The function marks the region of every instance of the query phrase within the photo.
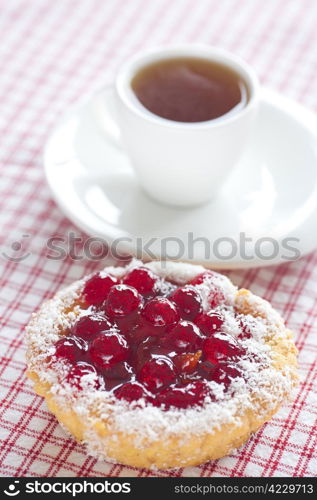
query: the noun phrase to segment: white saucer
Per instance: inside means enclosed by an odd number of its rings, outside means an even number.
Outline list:
[[[152,200],[139,188],[125,153],[108,140],[96,113],[96,103],[100,101],[100,93],[85,104],[72,110],[55,129],[46,146],[44,158],[46,176],[54,197],[61,208],[74,223],[90,235],[103,238],[107,243],[117,242],[117,250],[140,256],[140,250],[146,246],[151,253],[143,254],[143,258],[175,258],[203,263],[207,266],[218,268],[240,268],[260,266],[278,263],[308,253],[317,246],[316,222],[317,218],[317,119],[315,115],[298,104],[272,91],[264,90],[259,111],[248,150],[216,199],[206,206],[192,209],[181,209],[162,206]],[[246,243],[245,256],[241,254],[242,247],[240,237],[241,232],[253,240]],[[201,239],[192,245],[190,238]],[[296,251],[287,250],[286,246],[292,246]],[[286,241],[295,237],[297,241]],[[206,253],[209,247],[211,254]]]

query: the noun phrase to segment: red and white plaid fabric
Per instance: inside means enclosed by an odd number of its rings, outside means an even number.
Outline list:
[[[172,472],[164,471],[156,473],[106,463],[87,456],[82,446],[67,437],[40,397],[35,395],[25,375],[25,346],[23,342],[23,331],[31,313],[57,290],[101,265],[87,260],[74,261],[69,258],[57,261],[47,259],[46,242],[51,235],[63,235],[75,229],[53,202],[44,179],[42,164],[42,150],[49,133],[61,114],[75,101],[86,98],[98,87],[113,80],[116,69],[129,55],[144,47],[173,42],[202,42],[223,47],[241,55],[254,66],[262,82],[317,110],[317,2],[313,0],[161,0],[64,0],[58,3],[47,0],[0,0],[0,160],[1,164],[0,195],[1,288],[0,293],[1,321],[0,348],[0,474],[6,476],[199,476],[317,476],[317,436],[316,431],[317,397],[313,387],[317,379],[316,359],[317,345],[317,252],[296,262],[275,267],[228,273],[235,283],[248,288],[269,300],[281,313],[296,336],[302,380],[293,402],[284,406],[274,418],[243,447],[233,455],[201,466]],[[30,255],[19,263],[7,257],[20,256],[22,251]]]

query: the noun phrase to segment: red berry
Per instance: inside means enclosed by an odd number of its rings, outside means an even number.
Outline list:
[[[73,363],[80,359],[81,356],[87,351],[88,347],[87,343],[82,339],[77,337],[67,336],[62,338],[56,342],[55,347],[55,357],[59,359],[65,359]]]
[[[158,277],[149,269],[145,267],[140,267],[131,270],[130,272],[126,274],[122,281],[125,284],[135,288],[139,293],[145,297],[154,296],[158,291]]]
[[[112,325],[104,315],[100,313],[95,313],[83,316],[76,322],[72,328],[72,333],[77,336],[83,338],[87,340],[91,340],[94,335],[102,331],[108,330],[112,328]]]
[[[175,381],[176,377],[174,370],[172,361],[166,357],[160,357],[149,360],[145,363],[140,371],[139,375],[139,379],[151,392],[156,392],[160,390],[169,385]]]
[[[182,318],[189,320],[194,320],[195,318],[201,310],[202,306],[202,300],[200,295],[198,291],[193,287],[188,285],[182,288],[179,288],[168,298],[177,305],[179,311]]]
[[[136,289],[126,285],[115,285],[111,290],[108,296],[106,303],[106,310],[110,317],[117,319],[124,318],[138,311],[141,305],[141,298]]]
[[[66,378],[67,382],[73,385],[78,389],[82,389],[86,383],[95,388],[96,389],[101,389],[101,383],[100,379],[97,374],[96,368],[89,363],[84,362],[80,361],[73,366],[68,374]]]
[[[207,313],[203,313],[199,314],[195,321],[196,324],[204,335],[208,336],[217,332],[221,330],[222,326],[223,326],[224,320],[223,316],[219,313],[210,311],[212,312]]]
[[[181,408],[185,409],[191,406],[202,405],[206,397],[209,393],[208,387],[205,382],[201,381],[195,381],[191,382],[185,386],[177,386],[163,390],[157,397],[156,403],[160,405],[164,405],[167,410],[171,407]]]
[[[117,279],[114,277],[103,271],[95,274],[90,278],[86,282],[83,291],[83,295],[85,302],[89,305],[100,305],[107,297],[112,286],[117,283]]]
[[[92,362],[100,368],[103,369],[107,369],[119,362],[127,360],[129,355],[129,350],[128,345],[124,337],[117,333],[109,331],[105,333],[101,333],[92,341],[89,352]]]
[[[171,301],[164,297],[158,297],[149,301],[144,307],[141,313],[142,318],[149,327],[149,334],[154,335],[160,334],[163,330],[176,324],[179,319],[179,314],[175,305]]]
[[[187,351],[191,352],[196,351],[202,346],[203,337],[201,336],[199,328],[194,324],[188,321],[180,321],[167,335],[164,340],[164,345],[167,345],[174,349],[178,353]]]
[[[232,364],[224,363],[220,363],[215,369],[212,376],[212,380],[218,383],[219,384],[224,384],[226,392],[229,388],[232,382],[232,380],[238,377],[241,377],[242,375],[241,371],[236,367],[235,368]]]
[[[147,394],[145,390],[142,386],[142,385],[137,382],[130,382],[122,385],[116,389],[114,390],[114,394],[118,399],[122,399],[131,402],[139,400],[143,398],[147,398]]]
[[[239,357],[245,354],[245,350],[240,346],[234,338],[229,335],[221,333],[216,333],[215,335],[210,337],[206,339],[203,345],[203,353],[205,360],[209,361],[214,364],[231,359]]]
[[[197,285],[199,285],[203,283],[208,280],[208,281],[212,281],[212,280],[216,275],[216,273],[210,270],[208,270],[198,275],[190,281],[190,284],[194,286]]]

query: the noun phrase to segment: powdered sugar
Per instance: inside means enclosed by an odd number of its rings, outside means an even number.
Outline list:
[[[238,320],[233,313],[234,307],[243,308],[245,301],[256,314],[243,314],[244,319],[253,337],[241,341],[243,347],[247,350],[247,354],[238,362],[245,376],[239,377],[232,382],[231,391],[225,393],[222,384],[209,382],[217,401],[206,400],[203,407],[195,407],[184,410],[172,408],[166,411],[141,401],[132,404],[116,399],[110,392],[93,389],[94,374],[84,377],[82,391],[77,390],[65,381],[67,369],[63,363],[49,365],[47,358],[54,353],[54,346],[61,332],[71,327],[78,318],[87,312],[76,305],[71,311],[66,312],[78,298],[85,280],[79,281],[57,294],[52,300],[44,304],[38,314],[34,316],[27,329],[28,356],[29,370],[36,372],[40,381],[49,383],[51,392],[60,406],[72,409],[76,414],[87,417],[85,437],[91,451],[104,455],[106,441],[113,438],[113,432],[124,432],[134,436],[134,444],[141,448],[150,440],[169,439],[176,435],[181,436],[198,435],[214,432],[226,423],[239,424],[241,415],[250,408],[254,413],[273,410],[290,392],[294,383],[293,368],[285,362],[282,368],[274,368],[272,360],[272,346],[265,340],[273,335],[277,339],[285,339],[286,331],[282,319],[271,307],[268,303],[250,294],[246,296],[239,294],[228,278],[215,273],[211,284],[221,290],[226,300],[218,309],[224,317],[223,331],[236,337],[240,331]],[[204,271],[203,267],[185,263],[167,262],[152,262],[144,265],[165,279],[171,280],[179,285],[183,285]],[[112,435],[101,440],[95,429],[95,424],[101,420],[107,425],[111,425]],[[205,311],[209,309],[208,301],[211,283],[199,285]],[[120,278],[127,272],[127,268],[119,267],[105,269],[110,273]],[[128,265],[129,270],[141,264],[135,260]]]

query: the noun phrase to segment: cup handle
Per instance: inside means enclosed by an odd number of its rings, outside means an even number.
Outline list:
[[[95,115],[97,119],[97,122],[101,129],[113,146],[119,149],[122,149],[121,136],[118,124],[116,118],[117,111],[115,106],[115,102],[114,87],[108,87],[103,91],[96,95],[94,101],[93,106],[93,110]]]

